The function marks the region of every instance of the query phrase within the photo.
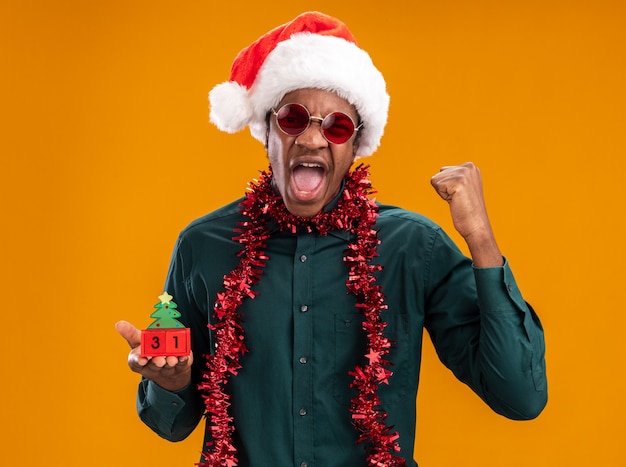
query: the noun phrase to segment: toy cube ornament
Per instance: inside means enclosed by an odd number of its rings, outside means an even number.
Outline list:
[[[177,309],[177,305],[172,299],[174,298],[165,291],[159,298],[160,302],[154,305],[155,311],[149,316],[156,320],[150,324],[147,329],[141,331],[141,357],[170,356],[185,356],[190,354],[190,329],[186,327],[175,318],[180,318],[181,314]]]

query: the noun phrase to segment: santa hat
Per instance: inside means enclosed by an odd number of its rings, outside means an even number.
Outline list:
[[[354,105],[363,123],[356,155],[360,157],[371,155],[379,145],[387,119],[389,100],[384,79],[366,52],[358,47],[355,39],[345,24],[334,18],[318,12],[305,12],[291,21],[272,30],[241,51],[236,57],[231,69],[230,80],[215,86],[209,94],[211,110],[210,119],[220,130],[231,133],[237,132],[248,126],[253,137],[265,144],[267,112],[278,104],[285,94],[299,89],[310,88],[332,91]]]

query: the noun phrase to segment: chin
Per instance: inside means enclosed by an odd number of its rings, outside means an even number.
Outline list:
[[[317,203],[313,204],[307,204],[297,203],[295,204],[291,203],[286,205],[287,209],[292,214],[301,217],[311,217],[315,216],[318,212],[322,210],[323,206]]]

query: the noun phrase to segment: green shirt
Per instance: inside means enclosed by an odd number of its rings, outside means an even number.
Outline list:
[[[273,231],[265,250],[270,258],[256,287],[258,297],[246,300],[239,309],[242,314],[248,353],[241,358],[242,370],[228,382],[236,430],[234,440],[239,452],[239,467],[339,467],[366,466],[364,445],[356,445],[357,434],[349,411],[351,371],[357,363],[366,363],[365,338],[354,296],[346,292],[347,268],[341,259],[350,237],[346,231],[335,231],[325,235]],[[413,456],[416,416],[416,401],[424,327],[428,331],[441,361],[498,413],[513,419],[532,419],[540,413],[547,400],[543,332],[538,318],[522,297],[508,264],[502,267],[477,269],[438,226],[420,215],[393,206],[381,205],[376,224],[381,242],[376,259],[384,268],[376,275],[386,297],[387,310],[381,316],[388,324],[385,334],[396,343],[388,356],[393,365],[389,385],[382,384],[379,393],[388,416],[387,424],[395,426],[407,466],[416,466]],[[138,393],[138,408],[141,419],[162,437],[172,440],[184,439],[200,422],[205,407],[196,389],[205,365],[203,356],[212,350],[212,338],[207,327],[217,293],[222,291],[223,277],[238,265],[240,245],[232,240],[234,227],[243,219],[235,202],[191,223],[181,234],[174,251],[166,286],[182,314],[181,321],[191,329],[194,357],[193,384],[178,393],[167,392],[152,382],[142,381]]]

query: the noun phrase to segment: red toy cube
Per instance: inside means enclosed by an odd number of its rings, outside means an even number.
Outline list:
[[[168,356],[185,356],[190,354],[190,328],[168,328],[166,329],[147,329],[141,331],[141,357]]]

